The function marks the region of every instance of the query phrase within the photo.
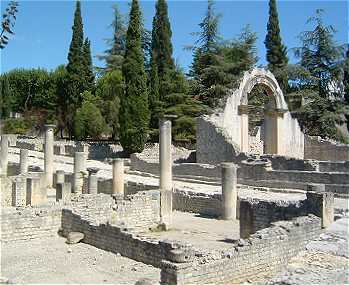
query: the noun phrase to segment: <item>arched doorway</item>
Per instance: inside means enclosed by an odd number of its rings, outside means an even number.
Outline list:
[[[267,154],[283,154],[282,143],[283,126],[282,122],[284,113],[287,112],[287,106],[285,102],[280,89],[275,79],[264,75],[259,77],[258,74],[243,82],[245,84],[241,89],[241,97],[240,104],[238,107],[238,113],[240,116],[241,144],[241,152],[250,152],[250,134],[249,130],[251,130],[249,122],[250,118],[257,115],[256,105],[250,104],[251,96],[255,100],[260,98],[260,111],[263,116],[263,124],[261,124],[261,139],[263,142],[263,146],[262,153]]]

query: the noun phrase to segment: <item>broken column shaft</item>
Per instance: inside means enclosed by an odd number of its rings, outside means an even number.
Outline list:
[[[86,172],[86,156],[84,152],[75,152],[74,157],[74,179],[73,192],[78,194],[82,194],[83,183],[84,175]]]
[[[98,180],[97,173],[99,170],[98,168],[92,167],[87,169],[89,174],[88,179],[88,193],[91,194],[97,194],[98,192]]]
[[[222,218],[225,220],[235,220],[237,216],[237,166],[233,163],[221,163],[222,171]]]
[[[53,172],[54,152],[54,125],[45,125],[45,132],[44,153],[44,164],[45,180],[46,187],[52,187],[53,185]]]
[[[28,149],[20,149],[20,174],[24,174],[28,172],[28,153],[29,153]]]
[[[124,195],[124,163],[123,159],[114,159],[113,162],[113,181],[112,194],[115,195],[119,195],[123,197]]]

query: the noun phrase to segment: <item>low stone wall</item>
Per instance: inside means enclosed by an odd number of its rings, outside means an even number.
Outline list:
[[[176,263],[168,261],[163,261],[161,268],[161,285],[202,284],[240,284],[248,281],[251,282],[260,277],[266,275],[270,276],[286,265],[289,259],[297,255],[300,250],[302,250],[309,241],[318,237],[321,232],[321,223],[320,219],[314,216],[307,216],[305,217],[298,217],[291,221],[284,221],[273,223],[271,227],[263,230],[259,231],[247,239],[236,242],[229,251],[222,253],[222,257],[215,260],[214,258],[194,259],[194,261],[186,263]]]
[[[62,211],[60,208],[24,208],[20,209],[12,208],[3,208],[1,212],[1,242],[8,242],[20,240],[26,240],[54,236],[56,235],[61,225]]]
[[[332,141],[326,140],[319,137],[315,137],[305,136],[305,159],[314,159],[322,161],[349,161],[349,144],[343,144]]]
[[[84,237],[83,242],[104,250],[105,250],[115,253],[119,253],[124,256],[146,264],[152,265],[156,267],[160,267],[161,261],[167,257],[168,252],[174,248],[169,242],[160,242],[159,240],[141,237],[137,234],[129,232],[127,228],[123,229],[119,227],[108,224],[96,224],[83,218],[70,210],[64,209],[63,211],[62,222],[63,234],[66,235],[72,231],[76,231],[84,233]]]
[[[322,172],[349,172],[349,161],[344,161],[340,162],[340,161],[335,162],[327,161],[320,161],[319,164],[319,171]]]

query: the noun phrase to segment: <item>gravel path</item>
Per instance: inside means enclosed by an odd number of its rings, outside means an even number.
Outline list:
[[[154,285],[158,283],[160,279],[160,269],[108,252],[99,249],[89,245],[82,243],[71,245],[65,243],[66,238],[58,237],[23,242],[9,243],[1,245],[1,275],[14,283],[27,284],[39,283],[44,284],[121,284],[119,285],[133,284],[141,278],[148,278],[154,281]]]

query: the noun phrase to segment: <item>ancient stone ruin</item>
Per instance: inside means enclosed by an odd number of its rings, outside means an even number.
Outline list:
[[[1,135],[1,206],[2,278],[10,282],[48,283],[53,280],[58,283],[73,282],[85,283],[144,284],[238,284],[246,282],[256,284],[282,284],[275,278],[284,270],[291,259],[303,254],[306,245],[332,226],[335,216],[344,220],[348,210],[349,170],[349,147],[303,135],[296,119],[291,116],[277,82],[271,73],[262,69],[256,69],[245,74],[238,89],[233,92],[215,114],[198,118],[198,138],[196,150],[192,151],[171,145],[171,115],[163,118],[159,121],[160,144],[148,145],[144,152],[131,155],[130,159],[120,158],[120,146],[54,140],[54,126],[47,125],[42,139],[33,139],[7,134]],[[259,155],[249,152],[251,139],[248,130],[248,94],[256,84],[264,85],[273,99],[266,110],[261,140],[262,150]],[[19,259],[11,265],[14,249],[23,247],[23,253],[32,248],[38,253],[23,257],[25,265]],[[51,255],[39,250],[48,244],[50,248],[64,238],[68,242],[64,250],[53,250]],[[27,267],[33,259],[43,261],[43,267]],[[15,273],[14,265],[26,268],[29,275]],[[73,259],[80,257],[81,249],[87,255],[74,266]],[[99,252],[89,264],[90,256],[97,248]],[[86,281],[84,262],[91,274]],[[64,268],[64,274],[58,274],[60,268]]]

